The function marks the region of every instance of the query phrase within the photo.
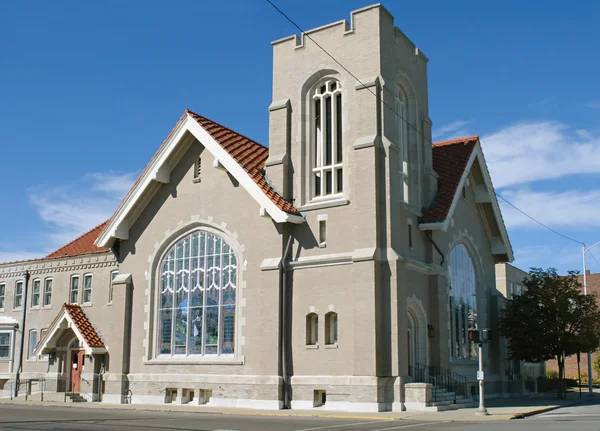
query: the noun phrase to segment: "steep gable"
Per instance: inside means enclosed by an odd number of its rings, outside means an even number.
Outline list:
[[[433,205],[423,212],[422,223],[428,223],[444,221],[447,217],[457,192],[457,190],[470,159],[476,144],[478,140],[478,136],[463,138],[439,142],[434,144],[432,154],[433,164],[433,168],[439,177],[438,195]]]
[[[483,154],[478,136],[467,137],[434,143],[432,148],[433,168],[438,175],[438,192],[435,200],[431,206],[424,211],[419,223],[419,230],[447,230],[461,195],[462,188],[466,185],[470,174],[473,178],[472,186],[475,194],[475,202],[485,216],[487,223],[486,227],[492,247],[492,254],[499,256],[500,260],[512,261],[514,257],[508,235]]]
[[[222,125],[187,109],[122,201],[95,243],[99,247],[108,247],[117,239],[125,240],[129,238],[129,226],[135,220],[135,216],[148,202],[142,198],[145,192],[151,189],[153,183],[169,184],[172,167],[169,160],[191,137],[202,143],[204,147],[214,158],[213,167],[225,170],[236,179],[258,204],[260,211],[256,212],[262,216],[269,216],[277,223],[304,223],[304,218],[292,204],[286,201],[282,197],[269,183],[265,175],[264,167],[268,156],[268,149],[254,141]]]

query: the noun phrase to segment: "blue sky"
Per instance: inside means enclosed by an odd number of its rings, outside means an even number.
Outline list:
[[[267,144],[272,61],[270,41],[295,33],[295,29],[263,0],[172,3],[146,0],[121,2],[0,2],[0,197],[4,205],[0,215],[0,261],[41,256],[105,220],[187,107]],[[560,232],[589,244],[600,241],[600,90],[597,79],[600,60],[596,52],[600,37],[596,22],[600,12],[600,2],[578,2],[576,8],[559,1],[531,2],[514,1],[491,5],[487,2],[384,2],[398,25],[429,58],[430,113],[436,140],[479,133],[497,191],[525,211]],[[519,267],[554,266],[562,271],[581,268],[581,247],[539,227],[510,208],[502,207]],[[349,11],[368,5],[368,1],[311,0],[296,2],[280,0],[275,2],[306,30],[350,16]],[[600,273],[600,265],[589,256],[589,268]],[[595,254],[600,259],[600,245]]]

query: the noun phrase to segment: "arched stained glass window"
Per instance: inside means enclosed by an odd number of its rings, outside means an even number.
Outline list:
[[[237,269],[235,253],[225,240],[214,234],[204,231],[195,231],[177,242],[165,255],[160,265],[160,273],[158,323],[159,354],[170,356],[209,356],[234,354],[235,336],[236,292]]]
[[[449,274],[450,292],[449,296],[451,320],[452,325],[451,330],[451,353],[453,358],[473,359],[477,359],[477,344],[468,341],[468,329],[477,329],[476,277],[472,260],[465,246],[460,244],[452,249],[449,256]]]

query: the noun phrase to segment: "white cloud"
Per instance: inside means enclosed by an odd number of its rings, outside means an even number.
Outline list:
[[[501,195],[517,207],[532,217],[549,226],[557,226],[575,228],[600,228],[600,189],[584,190],[542,191],[535,191],[525,188],[501,192]],[[541,227],[529,218],[500,200],[503,217],[508,228]]]
[[[585,106],[589,108],[596,109],[600,109],[600,101],[592,101],[585,104]]]
[[[528,272],[531,267],[542,268],[554,267],[565,273],[567,269],[573,270],[580,270],[581,262],[581,250],[578,245],[574,244],[571,246],[566,246],[558,248],[546,245],[533,245],[515,249],[515,261],[513,264],[522,269]]]
[[[434,129],[432,136],[435,140],[442,136],[452,133],[456,135],[457,137],[461,137],[467,134],[465,126],[469,125],[472,121],[461,120],[457,120],[449,124]]]
[[[48,254],[43,252],[18,252],[4,251],[0,250],[0,262],[10,262],[26,260],[37,258],[41,257]]]
[[[112,172],[99,172],[87,174],[84,178],[92,181],[92,189],[98,191],[112,193],[122,196],[126,194],[137,177],[137,173],[127,173],[119,175]]]
[[[562,123],[545,121],[546,122],[530,122],[514,124],[491,134],[485,135],[481,138],[482,145],[494,184],[498,188],[515,185],[531,183],[539,180],[554,179],[575,174],[600,174],[600,137],[583,130],[572,131],[568,126]]]
[[[37,211],[39,216],[51,229],[47,236],[50,244],[59,247],[75,238],[108,219],[135,179],[135,173],[130,173],[118,175],[111,172],[87,174],[77,183],[53,187],[39,187],[28,191],[30,201]]]

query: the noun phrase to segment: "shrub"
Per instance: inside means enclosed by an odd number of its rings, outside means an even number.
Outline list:
[[[546,378],[549,379],[558,379],[558,371],[548,369],[547,371],[546,369]]]

